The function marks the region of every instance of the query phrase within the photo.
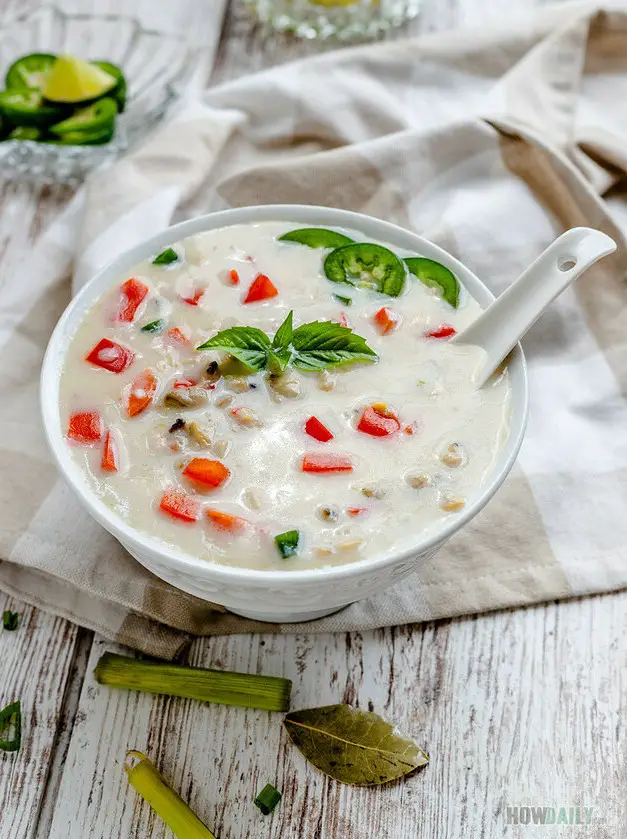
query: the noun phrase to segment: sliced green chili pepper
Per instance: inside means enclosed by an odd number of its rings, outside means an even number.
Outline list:
[[[148,323],[142,327],[141,326],[141,331],[146,332],[157,332],[162,330],[165,326],[165,321],[160,319]]]
[[[274,540],[281,557],[285,559],[290,557],[296,554],[299,548],[300,534],[298,530],[292,530],[277,535]]]
[[[358,243],[340,247],[329,253],[324,262],[324,270],[327,278],[333,282],[369,287],[381,293],[396,297],[400,294],[404,286],[406,272],[403,264],[393,252],[382,246],[371,243]]]
[[[23,56],[15,61],[8,69],[5,78],[5,84],[7,88],[33,88],[37,89],[41,88],[44,79],[52,67],[56,60],[56,56],[52,54],[42,53],[35,53]]]
[[[69,118],[50,126],[50,131],[62,137],[67,134],[79,131],[92,133],[107,129],[112,129],[117,112],[117,104],[113,98],[105,97],[86,107],[77,109]]]
[[[152,264],[157,265],[165,265],[173,263],[179,259],[178,255],[174,249],[169,247],[160,253],[153,259]]]
[[[347,297],[335,294],[333,294],[333,298],[337,301],[344,304],[344,305],[348,306],[352,305],[352,298]]]
[[[15,752],[19,750],[21,745],[21,705],[19,700],[10,704],[0,711],[0,750],[11,752]],[[5,737],[4,734],[10,734],[11,727],[13,727],[13,737]]]
[[[264,815],[270,814],[275,808],[281,799],[283,794],[279,791],[271,784],[267,784],[257,795],[254,800],[254,804],[259,808]]]
[[[108,92],[108,96],[116,100],[120,112],[124,111],[126,106],[127,86],[126,79],[120,67],[108,61],[95,61],[90,62],[106,72],[117,80],[116,86]]]
[[[87,145],[101,145],[109,142],[114,137],[114,127],[113,125],[92,131],[73,131],[47,139],[46,142],[63,145],[74,145],[78,146]]]
[[[41,130],[34,126],[18,126],[11,131],[6,139],[13,140],[29,140],[34,141],[39,140],[42,134]]]
[[[289,241],[305,245],[312,248],[336,248],[345,245],[351,244],[355,241],[342,234],[335,231],[323,228],[303,228],[288,232],[279,237],[279,241]]]
[[[57,122],[67,116],[67,107],[50,104],[45,104],[41,92],[35,89],[26,89],[11,88],[0,92],[0,110],[14,125],[46,126]]]
[[[404,260],[410,272],[415,275],[425,286],[439,288],[442,293],[442,298],[456,309],[459,303],[460,285],[454,274],[442,264],[430,259],[418,257],[411,257]]]

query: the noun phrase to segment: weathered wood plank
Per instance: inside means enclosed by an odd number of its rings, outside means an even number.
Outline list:
[[[105,839],[162,839],[170,835],[128,787],[121,764],[127,747],[144,749],[221,839],[275,839],[384,837],[388,839],[414,839],[418,836],[475,837],[529,836],[526,826],[506,827],[507,806],[593,806],[610,820],[611,827],[571,826],[569,836],[616,837],[616,828],[624,823],[624,742],[625,660],[623,640],[627,631],[627,593],[411,628],[332,636],[236,636],[196,642],[190,658],[194,664],[288,676],[294,680],[293,707],[306,707],[345,700],[380,711],[428,749],[433,759],[428,769],[402,783],[374,790],[343,787],[318,774],[286,741],[279,715],[105,689],[87,675],[49,839],[65,839],[69,835],[90,835]],[[262,817],[252,803],[255,792],[268,781],[285,791],[283,802],[272,817]],[[87,668],[91,671],[102,651],[112,646],[97,640]]]
[[[34,836],[43,794],[52,759],[67,680],[75,656],[78,628],[64,620],[52,617],[4,595],[0,594],[0,613],[6,608],[20,613],[20,626],[14,633],[0,629],[0,708],[20,699],[23,719],[22,746],[18,753],[0,753],[0,839],[30,839]]]

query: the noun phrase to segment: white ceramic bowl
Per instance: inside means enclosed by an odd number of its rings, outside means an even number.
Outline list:
[[[40,396],[44,426],[50,448],[65,479],[87,511],[123,545],[147,569],[173,585],[202,599],[223,605],[235,613],[263,621],[282,622],[302,621],[324,616],[352,602],[374,595],[411,573],[422,559],[432,556],[447,540],[463,527],[485,506],[509,473],[521,445],[526,424],[528,394],[526,368],[521,346],[516,346],[508,363],[512,392],[510,434],[491,476],[461,513],[446,519],[439,530],[426,536],[418,534],[405,550],[343,565],[316,569],[285,571],[261,571],[210,563],[179,552],[129,526],[94,494],[70,454],[59,414],[59,381],[67,345],[87,310],[101,295],[136,264],[165,247],[193,234],[227,225],[280,219],[302,226],[338,226],[358,230],[367,238],[378,239],[436,260],[448,266],[481,305],[486,307],[494,297],[477,277],[462,264],[437,246],[393,224],[367,216],[338,209],[300,205],[268,205],[229,210],[185,221],[157,234],[118,257],[98,273],[74,298],[60,319],[50,340],[42,368]]]

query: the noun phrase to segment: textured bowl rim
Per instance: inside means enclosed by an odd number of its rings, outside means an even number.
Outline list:
[[[520,343],[511,353],[508,362],[512,395],[510,433],[492,473],[485,481],[476,497],[464,510],[403,549],[344,564],[293,570],[263,570],[222,564],[216,561],[200,559],[174,549],[162,542],[131,527],[100,500],[87,484],[82,472],[72,459],[62,428],[58,404],[60,376],[68,338],[73,335],[85,312],[113,282],[135,265],[167,246],[194,234],[230,225],[274,221],[312,225],[329,225],[352,229],[395,246],[412,250],[441,262],[455,272],[474,298],[484,307],[495,298],[482,282],[463,264],[435,244],[395,224],[356,212],[312,205],[276,204],[224,210],[180,222],[146,239],[109,262],[76,294],[60,318],[51,336],[42,365],[40,388],[40,402],[46,439],[61,474],[93,518],[131,550],[156,555],[174,571],[178,569],[207,580],[256,583],[262,588],[279,584],[302,584],[362,576],[434,549],[467,524],[489,501],[501,485],[513,466],[524,437],[528,411],[528,383],[525,359]]]

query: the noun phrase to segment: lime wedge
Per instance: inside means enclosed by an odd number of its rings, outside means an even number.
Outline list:
[[[53,102],[76,103],[90,100],[101,96],[110,90],[117,84],[117,80],[102,69],[82,59],[67,55],[58,57],[44,82],[42,92],[45,98]]]

